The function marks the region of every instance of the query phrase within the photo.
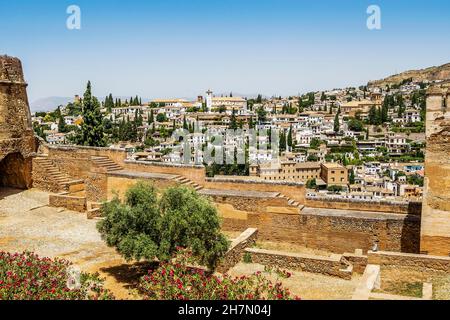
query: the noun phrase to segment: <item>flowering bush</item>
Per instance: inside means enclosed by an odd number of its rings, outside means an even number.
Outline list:
[[[193,268],[177,262],[163,263],[156,269],[149,271],[149,274],[141,278],[140,287],[145,299],[164,300],[262,300],[266,299],[271,300],[288,300],[293,299],[288,289],[284,288],[280,282],[274,284],[266,278],[259,272],[252,275],[233,278],[228,275],[221,277],[209,274],[203,270],[197,268]]]
[[[70,289],[67,287],[68,275],[68,269],[71,265],[71,262],[61,259],[41,258],[35,254],[28,252],[11,254],[13,253],[0,252],[0,300],[82,300],[113,299],[113,295],[102,287],[102,280],[99,279],[98,274],[93,274],[81,273],[79,289]]]
[[[264,271],[268,273],[272,273],[275,272],[278,277],[286,279],[291,277],[292,275],[291,273],[286,270],[281,269],[277,267],[275,268],[269,266],[265,266],[264,269]]]

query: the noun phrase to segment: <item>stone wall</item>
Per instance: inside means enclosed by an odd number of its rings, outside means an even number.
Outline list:
[[[374,252],[370,251],[368,254],[368,264],[379,265],[381,269],[381,277],[382,287],[384,287],[390,283],[406,282],[410,283],[415,282],[432,282],[433,279],[441,277],[447,277],[450,273],[450,257],[434,256],[415,254],[410,254],[394,252],[386,252],[382,251]]]
[[[450,84],[447,83],[441,86],[432,88],[428,91],[426,121],[426,144],[425,167],[424,195],[422,217],[421,252],[436,255],[450,256],[450,140]]]
[[[205,183],[206,172],[204,166],[173,164],[152,162],[125,160],[124,165],[125,169],[135,171],[169,174],[180,175],[187,178],[192,181],[196,182],[198,184],[203,186]]]
[[[60,187],[55,180],[51,179],[50,176],[45,169],[41,167],[38,163],[38,158],[33,158],[32,163],[32,172],[33,188],[37,188],[43,190],[56,193],[60,191]]]
[[[4,158],[0,161],[0,186],[6,186],[16,188],[31,188],[32,178],[31,172],[32,170],[32,159],[28,158],[24,159],[20,153],[10,153]]]
[[[113,199],[116,194],[121,198],[123,198],[126,192],[129,188],[135,184],[140,181],[146,181],[137,177],[129,177],[121,175],[122,176],[116,176],[112,173],[110,173],[107,178],[106,185],[106,190],[107,200]],[[159,192],[171,186],[175,186],[176,182],[171,180],[159,179],[153,178],[151,182]]]
[[[258,233],[258,229],[250,228],[245,231],[237,238],[233,241],[229,249],[220,265],[216,270],[221,273],[225,273],[233,267],[243,259],[244,252],[246,248],[253,245],[256,241]]]
[[[330,210],[323,213],[323,209],[305,209],[299,213],[283,212],[269,209],[265,212],[247,212],[236,217],[225,215],[222,227],[226,230],[243,230],[247,228],[257,228],[259,232],[259,238],[263,240],[287,242],[312,248],[326,250],[337,253],[352,252],[356,249],[362,249],[365,253],[372,248],[376,242],[381,250],[386,250],[415,253],[419,253],[420,225],[420,217],[411,215],[404,215],[362,212],[334,212]]]
[[[106,201],[108,197],[108,177],[107,173],[100,170],[93,169],[88,175],[88,179],[87,177],[85,185],[86,193],[86,197],[88,201],[99,202]]]
[[[61,194],[49,195],[49,206],[53,207],[64,208],[68,210],[80,212],[84,213],[87,209],[87,202],[85,197],[77,197],[68,195],[68,193],[63,193]]]
[[[204,185],[205,188],[214,189],[236,190],[241,191],[250,191],[273,192],[278,192],[302,204],[305,204],[305,187],[303,183],[287,182],[277,181],[279,182],[259,181],[256,179],[248,179],[244,177],[217,177],[215,178],[206,178]]]
[[[127,155],[125,151],[120,149],[101,148],[78,146],[54,146],[48,145],[48,158],[57,166],[60,171],[65,173],[75,179],[81,179],[85,180],[89,178],[91,170],[94,166],[91,160],[91,156],[104,156],[109,158],[116,163],[123,166],[124,161]]]
[[[352,210],[365,211],[378,212],[391,213],[406,214],[421,215],[422,206],[421,202],[397,201],[388,201],[386,200],[374,201],[351,199],[346,199],[319,197],[306,197],[306,206],[316,208],[326,208],[333,209]]]
[[[252,248],[248,248],[244,251],[250,254],[252,262],[268,266],[313,273],[328,275],[350,280],[352,276],[352,267],[348,265],[342,260],[342,256],[338,255],[333,255],[329,257],[283,252]]]

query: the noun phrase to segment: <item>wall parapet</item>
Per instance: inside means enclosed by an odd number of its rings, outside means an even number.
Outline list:
[[[421,216],[422,202],[418,201],[408,201],[386,200],[372,200],[356,199],[340,198],[317,196],[306,196],[306,206],[316,208],[324,208],[345,209],[367,211],[372,211],[415,215]]]
[[[46,144],[46,147],[49,149],[68,150],[66,151],[77,150],[84,150],[103,151],[113,151],[126,152],[125,149],[121,148],[117,148],[97,147],[88,146],[72,145],[56,145]]]
[[[64,208],[68,210],[80,212],[84,213],[87,209],[87,202],[86,197],[70,196],[69,193],[61,193],[59,194],[53,194],[49,195],[49,206],[54,207],[59,207]]]
[[[258,233],[258,229],[254,228],[249,228],[240,235],[240,236],[233,241],[221,264],[216,270],[222,273],[225,273],[234,266],[242,260],[245,248],[254,244],[256,241]]]
[[[402,267],[406,267],[416,269],[420,268],[435,272],[450,273],[450,257],[418,254],[405,253],[384,251],[376,251],[378,252],[368,251],[368,264],[379,264],[382,268],[390,266],[397,268]]]
[[[302,182],[279,181],[269,181],[257,179],[249,179],[244,177],[234,176],[226,177],[228,176],[216,176],[212,178],[205,178],[205,181],[214,183],[215,182],[229,182],[234,183],[234,182],[246,184],[260,184],[273,185],[294,186],[299,186],[303,187],[305,184]]]
[[[319,256],[295,253],[284,252],[254,248],[247,248],[245,252],[251,254],[252,262],[268,266],[273,266],[287,269],[333,276],[348,280],[352,278],[352,265],[343,260],[342,255],[334,254],[328,257],[326,256]]]
[[[137,164],[151,166],[168,167],[185,168],[189,168],[204,169],[204,165],[181,164],[174,163],[158,162],[145,161],[131,160],[124,160],[124,163],[131,164]]]

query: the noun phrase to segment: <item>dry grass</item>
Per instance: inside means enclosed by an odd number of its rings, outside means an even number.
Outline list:
[[[256,243],[256,247],[262,249],[278,251],[282,251],[292,253],[306,254],[323,256],[330,257],[331,253],[327,251],[310,248],[300,245],[284,242],[259,241]]]
[[[448,276],[435,279],[432,283],[433,285],[433,299],[436,300],[450,300],[450,275],[448,275]]]

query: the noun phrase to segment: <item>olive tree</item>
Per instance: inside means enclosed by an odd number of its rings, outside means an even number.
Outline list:
[[[180,247],[191,250],[194,258],[200,263],[214,269],[227,250],[229,245],[228,241],[220,231],[220,223],[217,209],[209,200],[199,195],[195,190],[185,187],[172,187],[165,190],[159,199],[155,188],[151,183],[139,182],[126,191],[124,202],[116,195],[112,201],[103,204],[102,210],[104,219],[98,223],[97,227],[108,246],[115,247],[120,254],[127,260],[152,260],[156,258],[163,261],[167,261],[175,255]]]

